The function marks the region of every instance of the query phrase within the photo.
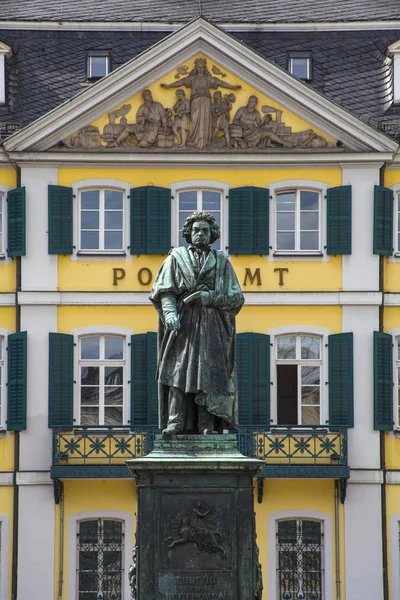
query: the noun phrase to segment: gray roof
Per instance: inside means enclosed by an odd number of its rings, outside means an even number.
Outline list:
[[[200,15],[217,23],[231,22],[244,23],[270,23],[283,22],[292,23],[309,22],[380,21],[400,19],[400,0],[256,0],[161,0],[1,0],[1,8],[0,21],[16,21],[93,22],[146,22],[181,23],[186,22]]]
[[[400,39],[400,23],[398,30],[375,31],[297,32],[238,32],[233,35],[265,58],[286,69],[288,52],[295,51],[310,52],[312,56],[313,71],[311,84],[316,90],[332,101],[376,128],[386,121],[388,134],[400,135],[400,110],[391,107],[391,66],[386,54],[389,45]],[[6,59],[7,81],[7,104],[0,107],[0,138],[2,123],[19,123],[26,125],[85,89],[86,71],[86,52],[92,50],[109,50],[112,70],[122,65],[166,36],[169,32],[129,31],[68,31],[0,30],[0,40],[12,47],[12,56]]]

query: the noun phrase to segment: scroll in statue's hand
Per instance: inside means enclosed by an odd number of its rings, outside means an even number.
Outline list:
[[[185,304],[189,304],[195,302],[203,304],[201,305],[206,305],[210,304],[211,295],[209,291],[196,291],[188,296],[183,300]]]

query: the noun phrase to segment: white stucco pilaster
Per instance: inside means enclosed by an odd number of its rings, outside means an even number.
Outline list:
[[[57,168],[52,167],[25,166],[21,167],[21,185],[26,187],[26,255],[22,260],[22,291],[48,291],[57,289],[57,276],[58,256],[48,254],[48,184],[58,184]]]
[[[343,255],[343,291],[358,290],[368,291],[379,290],[379,257],[373,254],[373,225],[374,185],[379,183],[379,164],[365,165],[361,163],[357,164],[343,165],[342,185],[352,185],[352,255]]]
[[[376,484],[355,484],[349,483],[345,505],[345,547],[346,599],[383,600],[382,565],[381,508],[380,494],[381,486]]]
[[[354,428],[349,429],[348,438],[348,445],[349,463],[352,468],[379,469],[379,432],[373,429],[373,331],[378,330],[379,322],[378,307],[370,306],[363,306],[361,311],[359,306],[342,306],[342,324],[344,332],[354,332],[354,352],[353,356],[354,370]]]
[[[27,401],[27,429],[21,433],[20,442],[20,470],[25,471],[49,470],[51,465],[52,441],[52,430],[48,428],[48,375],[49,353],[49,332],[57,332],[57,306],[25,306],[21,308],[21,329],[27,331],[28,344]]]

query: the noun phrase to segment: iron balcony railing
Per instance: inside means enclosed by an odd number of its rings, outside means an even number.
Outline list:
[[[132,430],[130,426],[118,425],[120,426],[79,426],[70,431],[63,429],[53,429],[53,466],[109,466],[124,465],[127,460],[144,456],[152,451],[155,436],[159,431],[158,427],[138,427]]]
[[[235,432],[238,439],[238,448],[242,454],[263,460],[267,466],[338,466],[348,466],[347,439],[347,429],[335,427],[330,429],[322,425],[306,426],[288,425],[250,426],[239,426]],[[127,459],[142,457],[152,451],[155,435],[159,433],[157,426],[131,428],[127,426],[79,426],[70,431],[59,429],[53,429],[53,467],[78,465],[83,466],[105,465],[110,466],[124,465]]]
[[[247,456],[264,460],[267,466],[277,466],[281,465],[290,466],[348,466],[347,429],[338,427],[330,429],[322,425],[305,426],[293,425],[272,425],[268,428],[260,426],[239,426],[238,431],[238,447],[241,453]]]

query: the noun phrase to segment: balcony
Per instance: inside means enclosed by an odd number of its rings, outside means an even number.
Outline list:
[[[147,427],[131,429],[129,425],[121,425],[117,426],[81,426],[69,431],[58,429],[53,429],[53,458],[51,470],[51,475],[53,479],[72,478],[129,478],[131,475],[125,463],[127,460],[144,456],[152,451],[154,437],[159,431],[157,427]]]
[[[337,427],[330,429],[322,425],[309,426],[289,425],[270,426],[270,428],[256,426],[238,427],[238,448],[245,455],[263,460],[265,464],[260,474],[261,478],[324,478],[345,479],[349,477],[349,472],[347,448],[347,429]]]
[[[259,426],[240,426],[236,432],[239,449],[244,455],[262,460],[266,463],[258,477],[263,478],[322,478],[345,479],[349,477],[347,449],[347,429],[343,428],[328,429],[322,425],[302,427],[298,425],[288,426],[272,426],[268,428]],[[75,478],[126,478],[132,477],[125,463],[129,459],[142,457],[152,451],[155,434],[160,433],[156,426],[131,429],[127,426],[81,426],[69,431],[53,429],[53,458],[51,475],[54,479]]]

